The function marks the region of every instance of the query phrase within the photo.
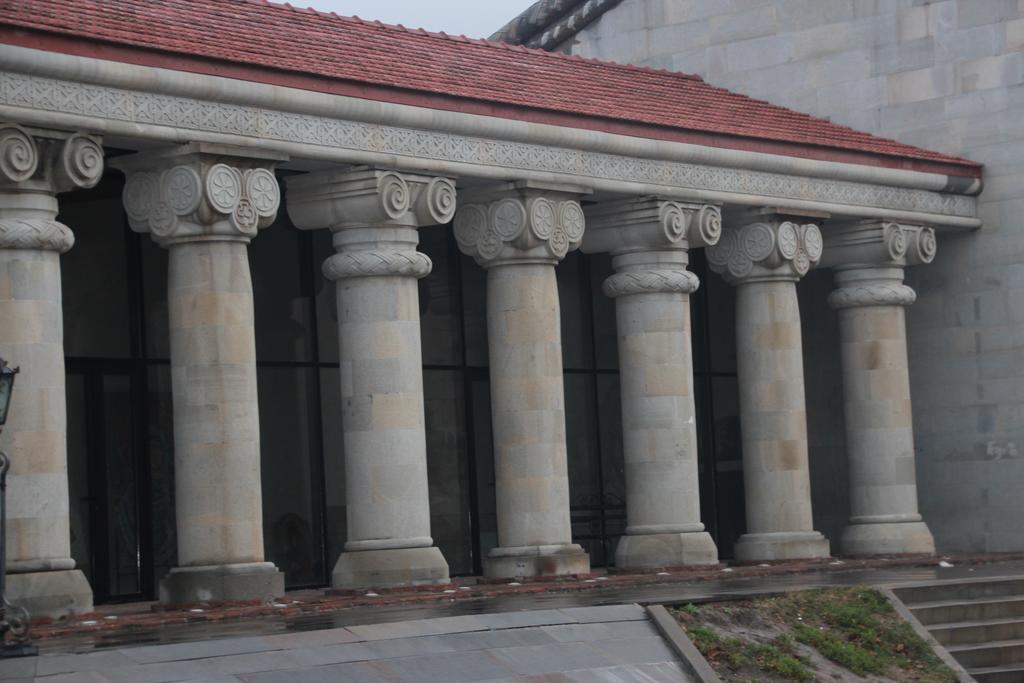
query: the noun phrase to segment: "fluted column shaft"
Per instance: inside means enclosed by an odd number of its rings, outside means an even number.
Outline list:
[[[809,468],[801,329],[796,283],[822,256],[822,233],[812,224],[801,225],[772,215],[735,221],[724,230],[721,242],[707,251],[711,266],[737,287],[736,301],[737,354],[747,531],[735,545],[735,557],[742,561],[777,560],[829,556],[829,542],[813,528]]]
[[[834,252],[836,290],[829,296],[829,303],[839,317],[847,453],[849,468],[851,518],[840,539],[843,553],[849,555],[932,554],[935,550],[933,537],[918,511],[912,415],[904,307],[914,303],[917,294],[903,283],[904,265],[930,262],[934,254],[934,236],[928,228],[863,223],[838,229],[827,244]],[[884,260],[872,262],[863,254],[867,235],[876,237],[878,246],[884,250]],[[855,236],[860,254],[849,254],[851,238]]]
[[[459,247],[487,269],[487,311],[499,547],[492,549],[485,563],[485,575],[498,577],[589,573],[589,557],[571,539],[559,301],[555,271],[556,263],[579,244],[584,232],[584,217],[579,204],[566,195],[519,190],[485,203],[473,203],[460,207],[454,226]]]
[[[615,273],[604,281],[603,293],[615,299],[617,326],[627,517],[626,531],[616,548],[617,567],[653,567],[717,563],[717,548],[700,520],[697,430],[693,384],[689,296],[700,286],[697,276],[687,270],[689,248],[715,244],[721,232],[720,213],[716,207],[691,206],[649,198],[599,204],[587,209],[588,230],[583,250],[612,252]]]
[[[168,301],[175,454],[175,502],[179,564],[160,583],[160,600],[172,604],[249,599],[269,600],[284,594],[283,576],[271,562],[264,562],[259,411],[257,388],[253,292],[247,250],[249,241],[275,218],[281,195],[269,160],[231,155],[196,144],[119,158],[115,164],[128,173],[123,199],[132,229],[149,234],[168,251]]]
[[[424,408],[418,279],[431,273],[431,259],[417,251],[418,226],[449,222],[454,211],[455,189],[450,180],[368,169],[343,173],[329,172],[295,178],[290,184],[289,213],[299,228],[331,227],[336,254],[323,263],[324,276],[336,283],[346,486],[347,540],[332,574],[332,585],[339,587],[376,586],[448,582],[448,565],[431,539]]]
[[[8,423],[0,437],[0,449],[9,456],[11,467],[8,477],[6,543],[7,599],[28,609],[33,617],[60,617],[92,609],[92,592],[70,554],[69,500],[67,468],[65,379],[60,255],[71,248],[75,240],[70,228],[55,220],[58,212],[57,191],[93,187],[103,173],[103,152],[97,139],[83,135],[31,133],[12,124],[0,125],[0,356],[20,369],[13,392]]]

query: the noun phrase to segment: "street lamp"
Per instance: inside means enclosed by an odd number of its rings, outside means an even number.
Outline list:
[[[10,461],[6,454],[0,451],[0,658],[36,655],[38,650],[28,642],[30,626],[30,616],[24,608],[11,605],[6,598],[6,484]],[[0,357],[0,434],[6,423],[15,379],[21,368],[10,368],[4,359]],[[13,637],[9,642],[6,636],[9,631]]]

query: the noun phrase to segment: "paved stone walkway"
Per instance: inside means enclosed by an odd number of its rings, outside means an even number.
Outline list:
[[[292,683],[347,682],[387,683],[419,681],[457,683],[464,681],[667,683],[690,680],[639,604],[527,611],[434,618],[263,636],[132,647],[79,654],[52,654],[0,663],[0,679],[7,683],[34,681],[42,683],[148,683],[187,681],[272,683],[283,680]]]

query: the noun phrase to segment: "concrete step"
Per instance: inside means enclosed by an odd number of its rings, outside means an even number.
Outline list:
[[[972,599],[1002,596],[1024,596],[1024,577],[1007,577],[991,579],[977,579],[936,583],[925,585],[894,588],[894,593],[909,607],[921,603]]]
[[[959,645],[980,644],[992,641],[1000,641],[1024,639],[1024,618],[1018,617],[931,624],[927,627],[932,636],[943,645]]]
[[[986,667],[994,667],[1012,665],[1024,665],[1024,639],[996,641],[981,644],[948,646],[947,651],[968,670]]]
[[[916,618],[927,627],[934,624],[1001,619],[1016,617],[1024,617],[1024,597],[990,597],[964,600],[955,600],[920,603],[908,606]]]
[[[968,672],[978,683],[1019,683],[1024,680],[1024,664],[1014,664],[1010,665],[970,669]]]

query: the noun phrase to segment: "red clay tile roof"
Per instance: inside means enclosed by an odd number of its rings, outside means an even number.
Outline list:
[[[284,73],[361,87],[348,94],[387,101],[389,91],[426,97],[430,106],[518,118],[517,112],[548,113],[560,124],[593,129],[595,120],[609,123],[604,129],[655,138],[684,139],[704,144],[934,171],[965,176],[980,176],[981,166],[976,163],[884,139],[715,87],[692,75],[610,63],[479,40],[435,34],[257,0],[0,0],[0,42],[46,46],[37,32],[70,37],[63,51],[131,62],[110,45],[143,48],[147,54],[200,58],[213,73],[232,74],[216,66],[244,65],[249,68],[244,78],[274,82],[269,76]],[[191,62],[183,70],[202,71]]]

